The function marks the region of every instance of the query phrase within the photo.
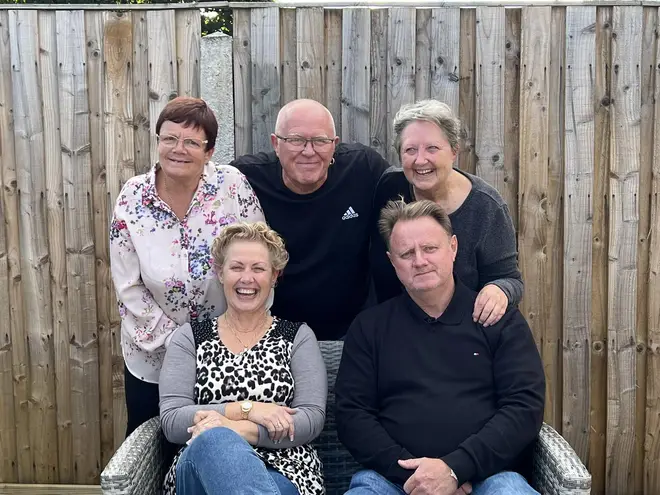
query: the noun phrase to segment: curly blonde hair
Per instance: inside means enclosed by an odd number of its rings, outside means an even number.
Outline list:
[[[225,261],[227,251],[232,242],[237,241],[248,241],[259,242],[266,246],[269,253],[272,266],[275,271],[281,272],[287,264],[289,259],[289,255],[287,251],[283,240],[275,230],[271,229],[265,222],[254,222],[252,223],[242,222],[227,225],[213,242],[211,250],[211,254],[216,271],[220,272]]]

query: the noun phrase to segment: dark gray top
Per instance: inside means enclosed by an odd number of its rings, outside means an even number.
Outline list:
[[[455,169],[470,180],[472,188],[462,205],[449,215],[454,233],[458,240],[458,251],[454,266],[454,273],[467,287],[477,292],[488,284],[497,285],[506,295],[510,305],[517,305],[521,300],[523,293],[522,277],[517,265],[517,249],[516,234],[507,204],[495,189],[481,178]],[[380,211],[388,201],[402,196],[406,202],[414,201],[412,190],[401,168],[392,167],[386,171],[379,183],[376,190],[372,215],[372,242],[370,250],[370,261],[378,302],[382,302],[401,293],[402,287],[386,254],[386,247],[377,227]]]
[[[292,344],[290,365],[295,384],[295,391],[291,406],[299,411],[293,416],[295,433],[293,442],[286,438],[277,444],[271,442],[266,428],[259,424],[259,436],[257,446],[272,449],[281,449],[306,444],[318,436],[324,427],[327,392],[327,381],[325,365],[314,333],[309,326],[302,324],[296,334]],[[163,366],[160,375],[159,389],[160,393],[160,413],[163,431],[169,441],[176,444],[185,444],[192,435],[186,429],[192,426],[195,413],[200,410],[215,410],[224,415],[226,404],[196,404],[194,397],[194,391],[196,380],[196,349],[194,335],[190,324],[184,324],[175,333],[168,347]]]

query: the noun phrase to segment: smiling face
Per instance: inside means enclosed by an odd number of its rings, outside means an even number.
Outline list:
[[[338,140],[334,133],[334,126],[331,114],[324,106],[317,102],[310,100],[296,100],[283,107],[278,118],[276,133],[271,135],[271,142],[281,164],[284,184],[292,191],[299,194],[309,194],[319,189],[327,179],[328,171]],[[278,136],[286,138],[297,137],[308,138],[330,138],[333,142],[329,145],[315,148],[310,141],[302,148],[292,145]]]
[[[452,148],[443,131],[434,123],[422,120],[410,122],[401,133],[400,158],[403,170],[408,182],[420,191],[431,192],[435,190],[447,181],[452,171],[452,167],[456,157],[456,152]]]
[[[409,293],[429,291],[451,283],[453,275],[453,264],[455,260],[457,249],[457,240],[454,235],[450,235],[437,221],[430,217],[422,217],[412,220],[403,220],[396,223],[392,230],[388,255],[394,267],[399,279]]]
[[[158,151],[160,166],[166,176],[174,180],[185,182],[193,182],[198,180],[202,173],[204,165],[209,161],[213,153],[213,149],[206,150],[206,145],[202,142],[208,140],[203,129],[194,127],[189,127],[169,121],[164,121],[160,129]],[[170,137],[178,137],[178,142],[173,146],[169,145]],[[185,140],[189,140],[188,146],[184,145]],[[202,144],[199,148],[195,144]]]
[[[263,243],[256,241],[249,241],[237,240],[231,242],[226,251],[224,263],[220,271],[219,279],[222,284],[228,306],[238,313],[245,312],[265,311],[268,297],[278,274],[273,268],[268,248]]]

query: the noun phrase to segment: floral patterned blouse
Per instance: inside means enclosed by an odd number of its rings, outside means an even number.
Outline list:
[[[220,315],[226,308],[225,298],[213,268],[210,250],[213,241],[223,226],[239,221],[265,221],[259,201],[243,174],[231,166],[221,166],[208,162],[205,166],[197,189],[185,216],[181,221],[158,195],[155,185],[157,165],[148,173],[131,178],[122,189],[116,203],[110,230],[110,250],[111,272],[117,295],[121,322],[121,345],[126,366],[133,375],[146,382],[157,383],[167,344],[176,327],[195,319],[207,319]]]

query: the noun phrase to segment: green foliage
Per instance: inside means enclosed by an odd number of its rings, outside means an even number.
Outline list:
[[[228,8],[213,8],[207,9],[201,8],[201,30],[203,36],[220,31],[232,36],[232,11]],[[37,4],[41,3],[60,4],[125,4],[174,3],[186,3],[176,0],[77,0],[52,0],[45,2],[42,0],[0,0],[0,4]],[[262,0],[237,0],[246,2],[255,1],[264,1]],[[199,2],[198,5],[203,5],[204,2]]]

